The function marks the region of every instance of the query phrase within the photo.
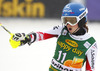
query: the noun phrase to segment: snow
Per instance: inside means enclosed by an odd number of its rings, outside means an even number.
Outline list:
[[[0,27],[0,71],[48,71],[51,61],[52,58],[54,54],[56,46],[56,41],[57,39],[55,38],[49,39],[42,41],[33,43],[31,46],[28,46],[27,44],[23,46],[19,47],[15,49],[13,49],[10,45],[9,40],[10,36],[5,30]],[[0,18],[0,22],[9,30],[13,33],[26,33],[26,34],[31,32],[44,31],[48,29],[48,28],[52,28],[52,27],[57,25],[61,25],[61,21],[58,19],[39,19],[29,18],[31,19],[27,18]],[[100,25],[100,23],[99,22],[95,22],[91,23],[89,21],[88,27],[89,25],[89,33],[96,39],[98,46],[98,51],[96,60],[95,71],[98,71],[99,69],[100,61],[99,63],[100,58],[100,54],[99,50],[100,44],[99,45],[100,41],[100,36],[99,38],[100,34],[99,35],[100,27],[99,29]],[[83,66],[83,71],[85,71],[84,68]]]

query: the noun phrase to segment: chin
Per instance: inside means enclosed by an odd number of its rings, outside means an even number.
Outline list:
[[[72,31],[70,31],[68,32],[72,34]]]

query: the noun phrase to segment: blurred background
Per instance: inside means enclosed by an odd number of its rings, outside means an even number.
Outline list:
[[[98,71],[99,69],[100,61],[99,63],[100,58],[100,54],[99,50],[100,44],[100,30],[99,32],[100,28],[100,9],[99,5],[100,1],[98,0],[0,0],[0,22],[8,29],[13,33],[29,33],[33,31],[35,32],[40,31],[46,31],[47,29],[57,25],[62,25],[61,22],[62,24],[60,17],[61,19],[62,10],[65,5],[70,2],[78,2],[83,4],[87,7],[89,11],[88,16],[88,21],[89,33],[96,39],[98,48],[98,51],[96,60],[95,71]],[[4,29],[0,28],[0,71],[48,71],[51,61],[52,57],[53,57],[56,45],[56,38],[49,39],[42,41],[33,43],[31,46],[26,45],[13,49],[10,45],[9,40],[10,36]],[[85,65],[82,70],[83,71],[85,71]]]

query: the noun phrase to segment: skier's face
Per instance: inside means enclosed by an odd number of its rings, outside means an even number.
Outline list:
[[[75,31],[77,32],[78,30],[77,27],[78,29],[78,24],[77,24],[73,26],[72,26],[69,24],[66,25],[68,30],[71,34]],[[77,31],[76,30],[77,28]]]

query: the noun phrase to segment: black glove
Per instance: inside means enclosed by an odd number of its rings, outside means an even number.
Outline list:
[[[31,40],[31,39],[30,35],[26,35],[25,33],[17,33],[15,34],[14,34],[12,39],[16,41],[20,41],[21,43],[20,47],[22,45],[26,45],[25,44],[30,42]]]

